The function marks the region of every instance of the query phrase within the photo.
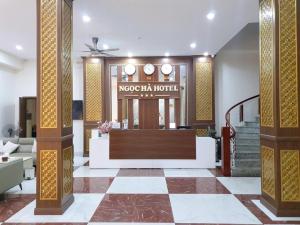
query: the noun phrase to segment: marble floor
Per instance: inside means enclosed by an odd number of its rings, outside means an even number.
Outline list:
[[[98,169],[88,169],[88,158],[77,158],[74,164],[74,192],[75,202],[62,216],[34,216],[36,180],[24,181],[22,192],[17,186],[8,191],[6,200],[0,202],[0,225],[9,224],[81,224],[104,225],[129,225],[142,224],[146,225],[197,224],[280,224],[300,224],[300,218],[277,218],[260,203],[260,178],[240,178],[222,177],[217,169]]]

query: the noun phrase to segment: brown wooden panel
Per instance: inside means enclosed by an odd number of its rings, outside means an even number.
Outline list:
[[[110,133],[110,159],[196,159],[196,145],[195,130],[112,130]]]
[[[169,99],[165,99],[164,102],[165,100],[165,128],[168,129],[170,128],[170,110],[169,110],[170,108],[169,103]]]
[[[133,104],[133,99],[128,99],[128,129],[133,129],[134,127],[134,119]]]
[[[147,100],[141,99],[139,101],[139,128],[142,129],[159,129],[159,100],[157,99],[151,99]]]

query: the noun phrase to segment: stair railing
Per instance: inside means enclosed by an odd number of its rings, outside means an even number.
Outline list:
[[[256,95],[254,96],[246,99],[232,106],[226,113],[225,116],[226,126],[227,127],[223,128],[225,134],[228,129],[229,135],[222,135],[223,143],[222,149],[223,155],[229,155],[233,156],[230,158],[232,158],[231,162],[223,162],[223,165],[231,165],[231,167],[235,167],[236,151],[236,132],[235,128],[231,122],[231,114],[232,110],[238,107],[239,107],[239,121],[242,122],[244,121],[244,103],[245,103],[254,99],[258,98],[258,111],[260,111],[260,102],[259,104],[260,98],[259,100],[260,95]],[[229,171],[232,169],[227,166],[224,170],[222,165],[222,171],[225,171],[226,174],[230,176],[230,172]],[[227,151],[227,152],[225,152],[223,151]],[[228,151],[232,151],[230,152],[228,152]],[[230,146],[227,145],[229,144]],[[228,161],[228,156],[227,159]]]

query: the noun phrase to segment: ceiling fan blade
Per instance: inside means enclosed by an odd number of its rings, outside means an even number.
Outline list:
[[[85,44],[85,46],[87,46],[91,51],[95,51],[96,49],[90,45],[89,44]]]
[[[105,49],[104,51],[117,51],[121,49],[118,48],[113,48],[109,49]]]
[[[103,53],[99,53],[105,56],[114,57],[116,56],[108,53],[102,52]]]

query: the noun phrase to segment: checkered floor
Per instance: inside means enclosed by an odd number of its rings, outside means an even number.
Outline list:
[[[75,202],[62,216],[35,216],[33,212],[35,207],[35,180],[23,182],[23,192],[16,187],[10,190],[6,201],[0,202],[0,223],[28,223],[32,224],[49,223],[69,223],[122,225],[147,223],[147,225],[158,224],[274,224],[300,224],[300,218],[277,218],[260,204],[260,178],[234,178],[220,177],[217,170],[195,169],[105,169],[95,170],[83,165],[76,166],[74,173],[74,190]]]

